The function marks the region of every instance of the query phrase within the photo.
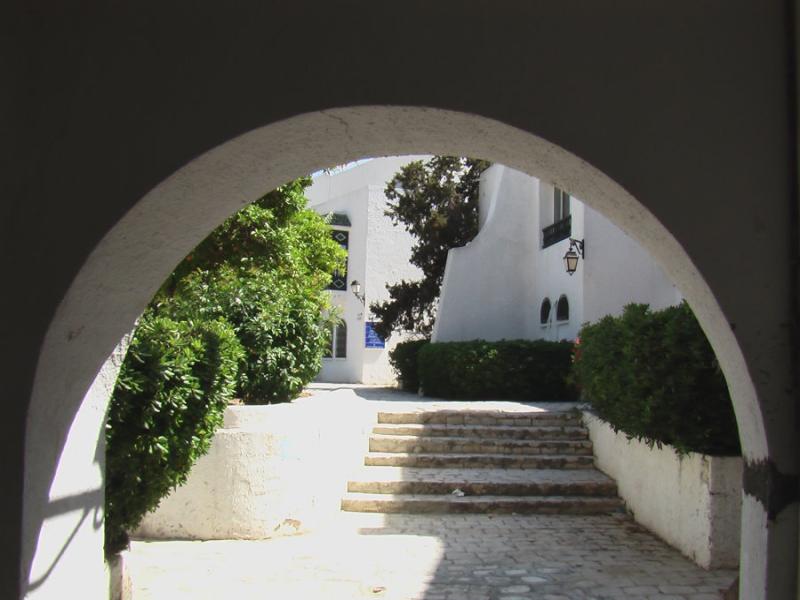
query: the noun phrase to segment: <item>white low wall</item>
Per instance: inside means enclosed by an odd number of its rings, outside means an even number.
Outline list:
[[[106,560],[105,567],[108,574],[109,584],[109,591],[108,596],[109,600],[128,600],[133,597],[132,584],[125,561],[127,560],[127,551],[124,551]]]
[[[692,452],[680,458],[671,446],[649,448],[645,443],[635,440],[628,440],[624,433],[615,433],[609,424],[591,413],[584,411],[584,420],[594,447],[596,467],[617,481],[619,493],[637,522],[653,532],[704,568],[738,568],[741,521],[741,500],[742,460],[738,457],[713,457]]]
[[[147,515],[133,536],[141,538],[206,539],[260,539],[312,529],[324,523],[339,510],[348,475],[362,463],[367,449],[367,438],[375,419],[375,413],[343,391],[325,395],[325,399],[307,398],[286,404],[228,407],[223,428],[217,431],[208,454],[202,457],[193,468],[186,483],[162,501],[158,509]]]

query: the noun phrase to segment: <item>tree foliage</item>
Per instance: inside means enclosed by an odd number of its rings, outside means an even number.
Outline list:
[[[318,371],[328,342],[328,295],[325,291],[334,270],[341,267],[346,254],[330,237],[330,228],[320,216],[305,208],[304,188],[310,181],[304,178],[277,189],[230,217],[177,266],[146,309],[133,336],[112,397],[107,425],[106,508],[106,551],[112,554],[127,546],[127,536],[170,490],[184,482],[194,461],[208,450],[215,430],[221,423],[225,406],[236,396],[250,403],[282,402],[293,398]]]
[[[375,330],[386,339],[395,330],[402,329],[429,336],[432,330],[435,318],[436,302],[439,296],[449,249],[465,245],[474,238],[478,231],[478,196],[479,176],[490,164],[483,160],[445,156],[436,156],[425,162],[416,161],[404,166],[388,184],[385,192],[390,207],[386,213],[395,224],[402,224],[416,239],[409,261],[422,270],[422,280],[401,282],[387,287],[391,299],[370,305],[372,313],[377,316]]]
[[[238,378],[236,393],[246,404],[288,401],[318,372],[328,340],[327,324],[322,316],[329,308],[329,295],[324,292],[334,270],[341,266],[345,253],[330,237],[330,229],[320,216],[305,207],[306,201],[303,190],[310,180],[301,178],[266,195],[228,219],[205,240],[177,267],[155,298],[154,307],[157,312],[178,320],[204,319],[209,320],[223,319],[232,325],[245,351]]]

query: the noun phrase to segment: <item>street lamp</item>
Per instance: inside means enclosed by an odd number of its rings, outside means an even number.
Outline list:
[[[357,280],[353,280],[350,285],[352,293],[359,299],[362,304],[365,304],[365,296],[361,292],[361,284]]]
[[[576,272],[578,264],[579,258],[585,258],[584,241],[570,238],[570,246],[563,258],[567,273],[571,276]]]

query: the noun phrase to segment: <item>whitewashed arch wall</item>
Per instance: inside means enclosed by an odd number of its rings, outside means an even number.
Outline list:
[[[72,412],[78,415],[57,463],[42,452],[53,432],[40,424],[53,419],[53,398],[70,385],[77,372],[97,372],[174,265],[231,212],[293,177],[362,157],[426,152],[478,156],[508,165],[554,183],[598,209],[644,245],[664,267],[694,308],[719,357],[731,389],[747,460],[758,461],[769,457],[765,430],[748,367],[735,337],[709,286],[681,245],[645,207],[611,179],[581,159],[536,136],[492,120],[472,115],[425,108],[393,107],[355,107],[306,114],[249,132],[195,159],[146,195],[109,233],[91,255],[71,287],[48,333],[39,365],[28,424],[26,484],[26,539],[39,544],[26,550],[33,559],[32,599],[54,586],[75,585],[84,590],[87,581],[101,581],[86,574],[101,567],[102,530],[92,520],[73,518],[76,534],[66,558],[57,554],[64,542],[64,518],[48,519],[47,495],[56,503],[62,490],[70,495],[93,494],[102,499],[100,480],[103,462],[95,450],[114,365],[107,365],[82,407],[74,395],[72,405],[59,404],[66,424]],[[747,545],[763,544],[761,537],[745,538],[745,552],[764,552]],[[753,505],[745,518],[762,518]],[[67,560],[82,547],[83,559]],[[84,559],[87,552],[95,560],[94,566]]]
[[[778,599],[797,597],[799,424],[797,419],[798,299],[797,87],[796,0],[732,0],[589,3],[579,0],[387,2],[360,0],[324,7],[311,0],[286,2],[197,0],[190,6],[169,2],[38,4],[12,1],[3,7],[4,81],[0,119],[3,182],[0,209],[0,265],[7,288],[0,296],[0,366],[3,370],[5,431],[0,440],[5,491],[0,497],[0,513],[7,542],[0,547],[0,592],[4,596],[63,597],[79,585],[82,598],[103,595],[92,583],[100,551],[103,452],[100,425],[115,365],[100,369],[161,278],[193,243],[245,201],[291,177],[363,155],[418,151],[480,154],[558,183],[612,218],[649,248],[690,299],[717,350],[734,394],[746,453],[743,597]],[[432,107],[448,112],[389,107]]]

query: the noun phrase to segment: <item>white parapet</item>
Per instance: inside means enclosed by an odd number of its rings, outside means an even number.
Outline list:
[[[349,473],[360,465],[366,451],[368,434],[375,419],[375,413],[345,395],[327,394],[328,402],[307,398],[287,404],[260,406],[237,406],[226,409],[224,426],[216,432],[209,453],[198,460],[185,483],[164,499],[156,510],[145,517],[133,536],[148,539],[261,539],[313,529],[323,524],[337,513]]]
[[[584,421],[589,431],[594,448],[596,466],[617,481],[619,493],[636,521],[676,548],[703,568],[736,568],[739,563],[741,504],[742,459],[738,457],[717,457],[695,453],[679,456],[672,446],[651,447],[635,439],[629,440],[623,432],[615,433],[609,424],[591,413],[584,411]]]

